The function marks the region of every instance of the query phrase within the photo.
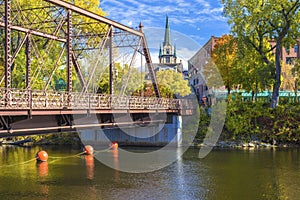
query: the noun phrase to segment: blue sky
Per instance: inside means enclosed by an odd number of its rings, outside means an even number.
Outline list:
[[[138,26],[140,21],[142,21],[150,50],[151,52],[153,60],[155,63],[160,43],[163,41],[166,14],[168,14],[171,28],[171,37],[172,43],[176,45],[178,57],[186,63],[188,59],[208,41],[211,36],[220,36],[223,34],[229,33],[230,29],[227,23],[227,19],[222,16],[222,6],[220,0],[211,1],[207,0],[100,0],[101,8],[107,13],[109,18],[134,28]]]

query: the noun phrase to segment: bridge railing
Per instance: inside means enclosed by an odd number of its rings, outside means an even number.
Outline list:
[[[65,109],[63,108],[72,109],[138,109],[136,110],[153,109],[180,110],[183,108],[187,108],[193,106],[188,104],[188,100],[180,99],[157,98],[153,97],[122,96],[112,96],[104,94],[73,93],[69,96],[67,92],[47,91],[24,90],[12,89],[8,91],[4,89],[0,89],[0,109]]]

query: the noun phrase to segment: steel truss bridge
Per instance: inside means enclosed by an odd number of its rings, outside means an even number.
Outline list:
[[[34,1],[14,0],[0,0],[0,35],[2,39],[0,47],[0,73],[1,77],[0,102],[0,137],[67,131],[73,131],[79,128],[115,126],[114,114],[130,114],[132,120],[122,123],[145,123],[149,118],[149,113],[186,114],[192,113],[190,103],[186,100],[161,98],[142,24],[136,30],[65,1],[57,0],[38,0]],[[141,58],[141,67],[144,58],[145,65],[154,89],[155,97],[148,97],[128,96],[127,88],[130,73],[139,54]],[[101,94],[92,89],[96,78],[103,74],[106,66],[108,70],[109,88],[109,94]],[[115,84],[116,74],[115,63],[120,60],[121,55],[126,58],[128,72],[127,76],[122,77],[122,83],[117,92]],[[67,85],[64,91],[55,91],[53,83],[58,73]],[[94,124],[87,120],[81,124],[74,124],[74,118],[89,118],[90,114],[95,114],[99,122]]]

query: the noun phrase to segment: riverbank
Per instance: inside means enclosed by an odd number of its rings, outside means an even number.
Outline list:
[[[268,147],[273,145],[285,147],[288,146],[300,146],[300,103],[289,103],[282,105],[278,105],[275,109],[271,109],[268,104],[261,102],[254,102],[244,101],[241,99],[237,99],[233,100],[229,99],[228,102],[225,121],[217,146],[223,147],[250,146]],[[203,141],[210,127],[209,128],[211,116],[207,115],[205,108],[201,108],[200,111],[200,119],[198,128],[198,132],[194,141],[196,146],[202,144]],[[214,116],[216,119],[218,116]]]
[[[83,145],[79,136],[77,133],[58,133],[54,134],[22,137],[10,138],[0,140],[0,145],[15,145],[22,146],[27,147],[25,146],[46,145],[58,145],[56,146],[65,145],[69,145],[75,147],[81,148]],[[255,140],[249,142],[229,140],[226,141],[220,140],[215,144],[206,144],[202,143],[184,144],[184,141],[182,145],[188,145],[192,147],[199,148],[205,146],[212,146],[218,149],[224,149],[247,148],[275,148],[280,147],[284,148],[291,147],[300,147],[300,144],[294,143],[277,143],[274,139],[273,143],[269,143],[261,141]]]
[[[29,146],[42,145],[68,145],[76,147],[81,147],[82,145],[81,139],[77,133],[57,133],[53,134],[41,135],[18,137],[8,138],[2,139],[0,140],[0,144],[7,145]]]
[[[245,148],[255,148],[259,149],[264,148],[278,148],[276,147],[283,148],[295,148],[293,147],[299,148],[300,146],[299,144],[287,143],[274,144],[258,141],[245,142],[235,141],[218,141],[215,145],[211,144],[206,144],[202,143],[200,144],[195,144],[194,146],[199,148],[205,146],[214,146],[214,148],[222,149],[226,149]]]

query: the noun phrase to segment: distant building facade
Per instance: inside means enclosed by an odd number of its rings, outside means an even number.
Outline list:
[[[177,63],[176,46],[173,46],[171,42],[170,33],[170,28],[168,16],[166,16],[166,22],[164,40],[161,47],[161,45],[160,44],[159,54],[158,59],[159,57],[159,63],[153,63],[155,72],[162,70],[173,70],[177,72],[182,73],[183,69],[183,65],[181,59],[179,63]]]
[[[288,48],[286,47],[282,47],[281,52],[281,60],[286,64],[293,65],[296,58],[300,59],[300,48],[299,50],[300,43],[300,39],[297,39],[295,45]],[[277,44],[273,41],[272,41],[269,43],[273,46]],[[275,53],[275,48],[273,52]]]
[[[199,98],[200,99],[208,95],[208,88],[206,84],[205,77],[203,76],[203,72],[204,68],[207,63],[211,58],[212,52],[216,43],[219,38],[220,37],[211,36],[211,37],[201,49],[192,57],[188,60],[188,68],[189,80],[189,84],[193,89],[195,93]]]

